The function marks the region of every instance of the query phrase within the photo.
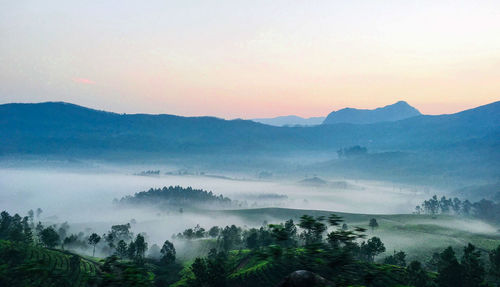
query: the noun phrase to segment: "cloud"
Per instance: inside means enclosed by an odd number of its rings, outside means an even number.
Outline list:
[[[73,78],[73,81],[77,83],[92,85],[96,83],[95,82],[89,79],[85,78]]]

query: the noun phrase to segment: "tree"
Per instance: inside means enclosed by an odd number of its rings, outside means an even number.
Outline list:
[[[426,268],[432,271],[437,271],[438,267],[438,264],[440,260],[440,254],[436,252],[434,252],[429,260],[425,262],[425,264]]]
[[[107,242],[109,247],[111,248],[115,248],[116,244],[121,240],[125,241],[126,242],[132,240],[133,236],[133,235],[130,231],[131,226],[130,223],[126,223],[128,224],[114,225],[112,226],[110,231],[104,236],[104,240]]]
[[[439,286],[446,287],[462,287],[463,286],[462,268],[459,263],[451,246],[440,253],[438,265],[438,275],[437,279]]]
[[[449,214],[450,212],[450,207],[452,207],[452,200],[450,199],[448,199],[444,196],[442,196],[439,202],[439,206],[442,214]]]
[[[69,236],[64,238],[62,246],[64,250],[65,245],[66,246],[70,246],[74,244],[78,241],[78,239],[77,235],[73,234],[72,234]]]
[[[35,228],[36,233],[39,238],[41,235],[42,230],[43,232],[44,227],[41,222],[38,222],[38,223]]]
[[[190,279],[190,286],[199,287],[203,286],[207,286],[208,276],[207,265],[205,260],[201,258],[196,258],[190,268],[193,274],[194,274],[194,278]]]
[[[376,237],[373,237],[361,244],[361,251],[364,256],[368,261],[372,262],[374,261],[374,257],[381,253],[385,252],[385,247],[380,238]]]
[[[306,245],[314,244],[321,242],[323,233],[327,229],[326,225],[321,222],[325,218],[321,216],[316,218],[308,215],[303,215],[300,219],[299,226],[305,230],[301,235],[304,240]]]
[[[281,224],[270,224],[269,227],[271,231],[271,235],[273,236],[275,242],[279,245],[280,245],[284,246],[289,239],[288,233],[286,231],[283,225]]]
[[[29,217],[24,217],[22,221],[23,230],[24,236],[24,242],[28,244],[34,243],[33,242],[33,236],[32,227],[31,229],[32,224],[29,223]]]
[[[269,229],[263,226],[259,228],[258,233],[258,241],[257,245],[260,246],[267,246],[273,243],[273,238]]]
[[[42,230],[40,234],[40,237],[42,244],[48,248],[53,248],[57,245],[58,245],[60,239],[58,234],[54,229],[53,227],[47,227]]]
[[[184,238],[188,240],[191,240],[195,238],[195,233],[193,229],[191,228],[188,229],[184,230],[183,235],[182,233],[183,237]]]
[[[417,287],[423,287],[432,286],[429,282],[430,280],[427,274],[427,273],[422,267],[421,263],[418,261],[412,261],[409,265],[407,269],[408,278],[407,283],[412,286]]]
[[[116,255],[121,258],[126,258],[128,254],[127,253],[127,245],[125,241],[124,240],[120,240],[117,244],[116,249]]]
[[[330,244],[332,248],[337,249],[344,247],[351,246],[353,243],[357,238],[361,238],[362,234],[356,234],[355,232],[347,230],[334,230],[327,235],[327,239]]]
[[[386,257],[384,260],[384,264],[397,265],[397,266],[406,267],[406,255],[404,251],[400,251],[398,252],[394,251],[394,254]]]
[[[194,237],[197,238],[204,238],[206,234],[206,232],[204,228],[199,226],[198,224],[194,229]]]
[[[24,241],[22,218],[17,214],[15,214],[15,215],[11,217],[10,224],[8,228],[8,239],[15,241]]]
[[[439,201],[437,197],[437,195],[435,195],[429,200],[424,201],[424,210],[425,210],[427,214],[431,214],[434,217],[439,211]]]
[[[500,244],[497,248],[491,251],[490,251],[489,255],[490,269],[490,274],[500,282]]]
[[[247,248],[252,249],[254,249],[259,246],[258,230],[254,228],[252,228],[246,232],[245,235],[245,241]]]
[[[340,225],[343,221],[342,217],[338,216],[335,214],[331,214],[328,218],[328,222],[332,227],[336,227]]]
[[[135,241],[136,255],[136,260],[140,262],[142,262],[145,256],[145,252],[147,251],[148,246],[146,241],[145,240],[144,236],[143,236],[140,234],[139,233],[136,237]]]
[[[137,265],[133,262],[127,262],[119,261],[117,256],[111,256],[105,259],[107,260],[101,266],[100,279],[97,286],[104,286],[137,287],[141,286],[148,287],[153,286],[153,279],[148,269]]]
[[[373,233],[374,229],[379,227],[379,225],[376,219],[375,218],[371,218],[369,222],[369,226],[372,230]]]
[[[128,246],[127,250],[127,254],[128,258],[134,260],[136,257],[136,246],[134,241],[131,241]]]
[[[218,240],[218,243],[222,249],[223,250],[228,251],[241,244],[242,242],[241,236],[242,232],[241,228],[234,226],[236,225],[230,225],[232,226],[227,226],[222,230]]]
[[[475,246],[469,243],[464,249],[464,253],[462,258],[461,263],[463,270],[463,282],[464,286],[477,287],[483,283],[485,274],[485,270],[480,258],[481,256],[480,251],[476,250]]]
[[[453,197],[453,202],[452,207],[454,214],[459,215],[461,212],[462,203],[461,200],[455,197],[454,199]]]
[[[161,252],[162,255],[160,261],[161,259],[161,262],[167,265],[171,263],[175,262],[176,255],[176,251],[174,246],[173,243],[167,240],[166,240],[163,245],[160,252]]]
[[[200,287],[223,287],[227,286],[226,278],[227,274],[226,265],[227,258],[223,252],[217,253],[215,249],[211,249],[206,259],[200,258],[196,258],[194,262],[191,266],[191,271],[195,276],[188,282],[189,286]]]
[[[94,233],[93,233],[89,236],[88,240],[88,244],[93,246],[93,256],[95,256],[95,249],[96,245],[100,242],[101,238],[98,234]]]
[[[224,252],[218,252],[214,249],[210,249],[208,256],[207,268],[208,274],[208,282],[210,287],[223,287],[227,286],[226,278],[227,274],[226,266],[227,258]]]
[[[220,232],[220,228],[217,226],[213,226],[213,227],[209,229],[208,234],[211,238],[215,238],[219,236]]]
[[[470,215],[470,212],[472,208],[472,203],[468,200],[466,200],[462,202],[462,213],[467,216]]]

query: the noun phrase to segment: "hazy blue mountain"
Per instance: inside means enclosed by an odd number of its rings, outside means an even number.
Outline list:
[[[369,151],[384,150],[397,150],[402,151],[447,149],[462,146],[474,147],[498,145],[500,140],[500,102],[494,103],[451,115],[429,116],[422,115],[395,122],[383,122],[369,125],[339,124],[321,125],[309,127],[277,127],[265,125],[248,120],[226,120],[210,117],[183,117],[170,115],[120,114],[94,110],[71,104],[50,102],[35,104],[8,104],[0,105],[0,155],[23,154],[56,154],[87,155],[92,156],[120,152],[168,154],[258,153],[275,152],[283,153],[295,151],[335,151],[340,148],[355,145],[367,147]]]
[[[394,104],[371,110],[365,109],[345,108],[340,110],[331,112],[324,121],[323,124],[349,123],[358,124],[368,124],[380,122],[396,121],[416,116],[421,115],[419,111],[404,101],[400,101]]]
[[[252,119],[252,121],[258,122],[264,124],[275,126],[309,126],[318,125],[322,124],[326,117],[317,117],[303,118],[298,116],[292,115],[282,116],[271,118],[266,118]]]
[[[152,162],[175,162],[179,164],[201,165],[224,169],[242,168],[251,169],[285,168],[287,158],[292,159],[316,155],[317,160],[324,160],[324,164],[317,163],[308,169],[316,174],[323,173],[358,177],[365,176],[379,179],[400,180],[417,183],[440,182],[444,184],[457,183],[461,180],[499,180],[500,168],[500,101],[491,104],[449,115],[430,116],[422,115],[399,121],[370,124],[331,124],[306,127],[277,127],[258,123],[248,120],[226,120],[210,117],[184,117],[169,115],[119,114],[95,110],[67,103],[13,104],[0,105],[0,159],[5,160],[25,158],[59,158],[72,161],[89,159],[105,161]],[[350,159],[336,159],[338,149],[359,145],[368,149],[367,155]]]

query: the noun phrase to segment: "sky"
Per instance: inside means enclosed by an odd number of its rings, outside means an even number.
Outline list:
[[[258,1],[219,0],[215,1],[124,1],[51,1],[0,0],[0,103],[23,102],[65,101],[98,109],[124,113],[165,113],[189,116],[210,115],[225,118],[259,118],[293,114],[306,117],[327,115],[331,111],[346,107],[373,108],[404,100],[426,114],[451,113],[500,100],[500,1],[409,1],[332,1]]]

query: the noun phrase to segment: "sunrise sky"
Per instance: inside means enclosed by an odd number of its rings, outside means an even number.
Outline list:
[[[359,1],[355,0],[343,1],[239,1],[235,0],[201,1],[67,1],[14,1],[0,0],[0,103],[20,102],[65,101],[104,110],[131,113],[164,113],[184,115],[209,115],[227,118],[267,117],[294,114],[302,116],[323,116],[334,110],[345,107],[373,108],[405,100],[425,114],[450,113],[500,100],[500,1]]]

